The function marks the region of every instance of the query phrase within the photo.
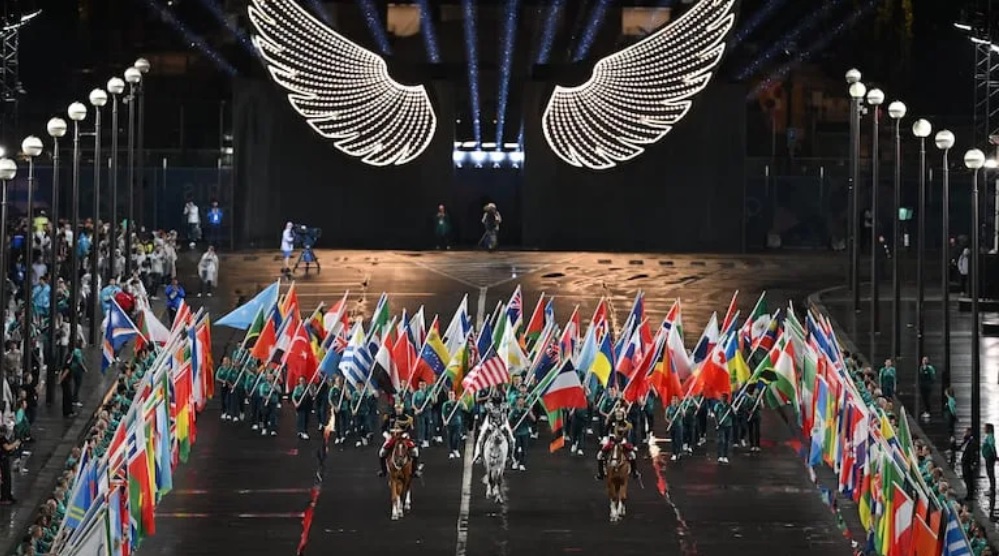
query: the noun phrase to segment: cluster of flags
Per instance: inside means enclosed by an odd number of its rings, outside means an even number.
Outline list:
[[[99,458],[93,457],[91,447],[85,445],[65,516],[53,553],[87,556],[128,556],[136,550],[145,537],[155,534],[155,507],[172,488],[172,476],[178,465],[187,461],[196,436],[197,414],[214,392],[214,365],[211,355],[210,321],[206,312],[179,311],[171,329],[167,329],[151,311],[140,309],[138,326],[113,302],[105,323],[104,348],[108,366],[126,341],[134,337],[137,346],[154,344],[154,360],[135,387],[135,394],[127,413],[122,417],[106,452]]]
[[[958,515],[947,501],[938,497],[924,479],[916,455],[905,409],[900,406],[896,427],[880,406],[866,403],[845,364],[845,358],[828,319],[810,311],[802,324],[791,309],[779,330],[792,348],[791,364],[802,371],[799,384],[801,395],[794,406],[805,434],[811,438],[807,456],[809,465],[827,465],[837,473],[839,490],[857,502],[861,521],[868,532],[867,544],[870,551],[883,556],[971,556],[970,543],[961,526]]]

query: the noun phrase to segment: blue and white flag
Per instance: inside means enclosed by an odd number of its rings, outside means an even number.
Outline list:
[[[241,330],[246,330],[251,326],[259,310],[261,310],[266,314],[277,302],[280,288],[278,280],[259,293],[252,299],[213,323],[217,325],[225,326]]]

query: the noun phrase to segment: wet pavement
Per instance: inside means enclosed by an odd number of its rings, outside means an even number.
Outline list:
[[[468,458],[449,460],[443,448],[424,449],[425,477],[414,486],[412,514],[392,523],[385,480],[377,477],[376,446],[336,446],[331,453],[309,540],[307,554],[542,554],[565,553],[598,554],[769,555],[776,549],[788,554],[843,555],[852,553],[834,517],[812,483],[807,469],[794,450],[800,445],[776,413],[767,412],[763,421],[764,451],[756,454],[736,448],[727,467],[715,463],[713,437],[689,459],[676,463],[644,457],[639,464],[645,486],[631,484],[626,520],[612,526],[604,486],[594,480],[596,439],[588,437],[584,457],[547,452],[551,434],[546,424],[530,448],[526,472],[509,471],[508,500],[503,506],[484,500],[480,466],[471,466]],[[682,298],[687,345],[693,346],[712,310],[723,313],[734,289],[740,290],[740,308],[746,313],[765,288],[772,310],[789,299],[803,304],[808,293],[841,281],[845,271],[834,257],[798,254],[774,256],[687,256],[566,253],[381,252],[319,250],[322,273],[296,279],[304,313],[323,301],[330,305],[349,289],[352,305],[368,316],[381,292],[388,292],[393,313],[425,307],[428,322],[439,313],[445,327],[461,298],[467,294],[472,317],[490,312],[520,284],[523,288],[525,312],[531,312],[541,291],[555,296],[557,320],[564,322],[577,304],[586,323],[602,295],[610,296],[620,326],[638,289],[644,289],[650,319],[661,320],[676,297]],[[145,541],[140,553],[166,556],[228,553],[293,554],[300,540],[302,516],[316,472],[317,434],[307,441],[295,438],[292,408],[284,404],[277,437],[260,437],[245,424],[220,421],[217,401],[201,415],[191,460],[174,475],[174,488],[157,509],[157,535]],[[220,295],[211,304],[231,307],[238,289],[248,294],[273,282],[282,263],[272,252],[229,255],[222,263]],[[228,329],[215,328],[216,360],[222,347],[242,338]]]

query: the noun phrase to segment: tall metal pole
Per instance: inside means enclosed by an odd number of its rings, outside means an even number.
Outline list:
[[[879,130],[880,102],[872,104],[873,108],[872,115],[872,179],[871,202],[872,225],[871,232],[871,289],[870,312],[871,321],[870,326],[870,358],[872,362],[876,360],[876,336],[880,330],[879,317],[879,299],[878,274],[879,256],[878,215],[879,173]],[[873,90],[869,95],[869,100],[874,94]],[[883,93],[881,98],[883,102]]]
[[[50,237],[49,270],[50,281],[49,314],[49,324],[47,332],[48,356],[46,387],[46,404],[54,403],[56,392],[57,373],[61,370],[57,367],[63,362],[54,360],[56,352],[56,322],[58,311],[58,291],[56,277],[59,276],[58,269],[58,248],[57,244],[60,195],[60,158],[59,139],[66,134],[66,122],[60,118],[52,118],[47,125],[47,130],[53,139],[53,174],[51,212],[51,220],[52,232]]]
[[[119,171],[118,164],[119,142],[119,94],[115,94],[113,88],[109,85],[109,89],[112,93],[112,121],[111,156],[111,168],[110,172],[111,184],[108,244],[108,258],[106,266],[105,284],[121,270],[116,268],[116,262],[115,251],[117,247],[118,199],[118,177]]]
[[[901,135],[900,131],[901,117],[895,118],[895,134],[894,203],[893,216],[892,279],[892,291],[893,295],[892,310],[892,342],[891,357],[897,363],[900,353],[901,325],[901,286],[900,265],[902,244],[901,239],[901,222],[900,218],[901,200]]]
[[[953,144],[953,136],[949,131],[950,143],[940,142],[942,133],[938,135],[938,146],[943,146],[942,189],[942,220],[941,243],[941,277],[942,295],[941,299],[943,334],[943,371],[941,375],[941,401],[943,401],[945,391],[950,385],[951,370],[950,305],[949,299],[950,295],[950,238],[949,209],[950,202],[949,179],[949,165],[948,158],[949,150]]]
[[[22,376],[27,377],[32,376],[32,365],[33,357],[32,352],[34,343],[33,308],[32,298],[33,290],[31,265],[33,264],[34,246],[34,233],[28,233],[26,238],[27,248],[26,266],[27,270],[24,281],[23,293],[23,317],[22,334],[23,338],[22,359]],[[34,156],[28,155],[29,167],[27,189],[27,220],[30,229],[34,218],[33,211],[34,166],[33,164]]]
[[[107,94],[102,89],[95,89],[90,95],[90,100],[95,112],[94,171],[93,204],[93,213],[92,217],[93,227],[89,257],[89,265],[91,280],[91,291],[88,300],[88,312],[90,320],[89,339],[91,345],[97,344],[99,333],[99,324],[102,320],[99,311],[98,296],[100,289],[100,281],[98,277],[98,268],[99,248],[97,229],[97,224],[99,217],[102,164],[101,159],[101,110],[108,100]]]
[[[917,217],[917,297],[916,310],[917,332],[916,359],[917,371],[921,365],[925,351],[924,339],[925,319],[924,306],[925,300],[924,261],[926,245],[925,237],[926,185],[926,137],[920,137],[920,145],[919,168],[920,166]],[[920,415],[920,396],[916,395],[915,414]],[[928,412],[930,408],[926,407],[922,410]],[[918,387],[918,371],[916,374]],[[918,393],[918,389],[913,391]]]
[[[80,264],[78,249],[80,231],[79,230],[79,206],[80,198],[79,191],[80,169],[80,143],[79,120],[70,115],[74,125],[73,134],[72,204],[71,211],[72,242],[69,246],[71,265],[70,312],[70,350],[75,346],[78,338],[79,316],[79,298]]]
[[[0,340],[6,340],[7,336],[6,332],[7,321],[6,317],[8,306],[6,279],[8,275],[9,257],[10,250],[7,244],[8,204],[8,180],[4,179],[2,182],[2,198],[0,198]]]
[[[981,367],[980,354],[981,350],[980,335],[979,279],[980,269],[980,194],[979,190],[978,169],[974,168],[972,179],[972,227],[971,236],[972,242],[969,269],[971,276],[971,306],[972,318],[971,341],[971,416],[972,438],[977,439],[981,433]],[[977,444],[973,448],[977,451]]]
[[[851,205],[850,211],[851,239],[851,261],[850,268],[851,272],[850,283],[853,296],[853,305],[854,311],[860,311],[860,280],[859,276],[860,260],[860,214],[859,201],[861,135],[860,131],[862,94],[860,98],[851,98],[851,119],[850,123],[851,145],[850,157],[851,171],[849,184]]]
[[[136,145],[136,175],[137,187],[140,193],[140,199],[143,203],[140,212],[140,216],[147,213],[144,209],[148,202],[145,195],[146,190],[145,185],[145,162],[144,139],[145,120],[144,101],[145,97],[144,90],[144,81],[140,81],[137,85],[138,104],[137,108],[138,114]],[[139,230],[138,226],[134,226],[130,220],[130,229]],[[129,215],[131,219],[135,215]]]
[[[132,274],[132,236],[135,230],[134,221],[134,202],[136,159],[135,144],[136,106],[138,87],[137,83],[129,82],[128,111],[128,165],[127,176],[128,185],[127,222],[124,229],[125,237],[125,267],[123,280],[129,280]]]

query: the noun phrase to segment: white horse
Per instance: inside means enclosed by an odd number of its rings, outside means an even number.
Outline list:
[[[504,431],[498,428],[492,428],[485,440],[485,451],[484,464],[486,472],[482,482],[486,485],[486,497],[494,500],[498,503],[503,503],[504,472],[509,453],[509,441]]]

